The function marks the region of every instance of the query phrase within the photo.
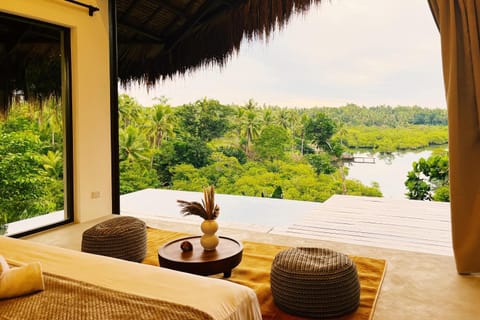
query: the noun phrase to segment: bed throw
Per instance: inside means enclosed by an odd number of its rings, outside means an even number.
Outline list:
[[[214,320],[211,316],[204,312],[188,306],[134,295],[109,289],[53,274],[44,273],[45,290],[40,292],[12,299],[0,300],[0,320],[7,320],[87,320],[92,319],[127,320],[133,319],[140,320],[160,319],[171,320]]]

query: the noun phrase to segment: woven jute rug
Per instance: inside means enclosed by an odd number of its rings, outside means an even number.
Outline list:
[[[95,320],[103,319],[107,320],[152,320],[164,319],[175,320],[196,319],[213,320],[208,314],[190,307],[169,302],[142,297],[135,295],[124,293],[44,272],[45,290],[40,292],[24,296],[0,301],[0,319],[5,320]]]
[[[272,262],[276,254],[289,247],[246,241],[242,241],[244,248],[242,261],[232,272],[232,276],[227,280],[250,287],[256,292],[261,308],[263,319],[268,320],[299,320],[304,318],[294,316],[287,314],[276,307],[271,294],[270,283],[270,274]],[[376,259],[358,256],[348,256],[355,262],[359,276],[361,288],[360,297],[360,306],[355,312],[337,319],[348,320],[365,320],[372,319],[376,302],[384,276],[386,268],[386,261],[381,259]],[[158,248],[167,242],[187,235],[187,234],[151,228],[147,228],[147,255],[143,263],[159,266],[158,259]]]

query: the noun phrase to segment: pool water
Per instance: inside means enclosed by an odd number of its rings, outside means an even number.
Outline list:
[[[269,226],[274,227],[290,225],[300,221],[306,214],[320,207],[323,204],[316,202],[263,198],[233,195],[215,194],[215,202],[220,206],[220,214],[217,219],[219,223],[224,222],[239,224]],[[178,219],[185,219],[198,221],[202,218],[195,216],[191,216],[183,217],[180,213],[180,208],[177,203],[176,200],[195,201],[201,202],[204,193],[198,192],[182,191],[158,189],[145,189],[139,191],[123,195],[120,200],[121,214],[128,215],[156,217]]]

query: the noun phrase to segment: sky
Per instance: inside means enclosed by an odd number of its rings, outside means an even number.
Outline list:
[[[141,105],[148,106],[158,102],[155,98],[164,96],[172,106],[190,103],[203,98],[216,99],[222,103],[243,105],[251,98],[260,105],[276,105],[282,107],[304,107],[325,106],[336,107],[352,103],[363,106],[389,105],[394,106],[418,106],[432,108],[446,108],[441,65],[440,37],[426,0],[325,0],[318,6],[313,6],[307,14],[295,16],[284,29],[274,33],[267,42],[259,40],[252,42],[244,41],[238,54],[233,56],[223,68],[216,66],[200,69],[172,80],[161,82],[147,91],[146,87],[134,86],[128,90],[120,89],[120,93],[126,93],[134,97]]]

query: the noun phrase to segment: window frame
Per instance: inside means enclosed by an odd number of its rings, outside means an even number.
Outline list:
[[[74,208],[74,193],[73,148],[73,119],[72,96],[71,56],[71,36],[70,29],[62,26],[16,15],[4,13],[0,12],[0,19],[7,19],[51,29],[58,31],[60,35],[61,65],[61,102],[63,122],[63,155],[64,197],[64,220],[44,225],[42,224],[36,227],[10,235],[5,235],[14,238],[19,238],[63,225],[73,222],[75,217]],[[21,220],[14,223],[21,223]]]

